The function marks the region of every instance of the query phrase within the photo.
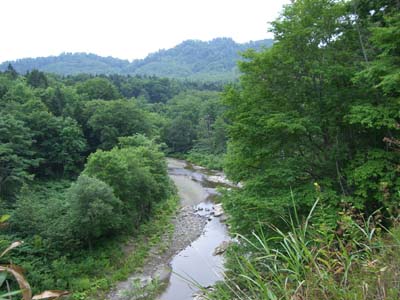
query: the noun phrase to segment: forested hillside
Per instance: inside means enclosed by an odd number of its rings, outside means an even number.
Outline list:
[[[215,81],[231,81],[237,78],[239,74],[237,67],[237,62],[240,57],[240,53],[250,48],[258,50],[272,46],[273,40],[263,40],[241,44],[235,43],[232,39],[226,38],[219,38],[208,42],[193,40],[186,41],[171,49],[160,51],[150,55],[143,60],[134,61],[125,71],[129,74],[133,72],[135,74],[153,74],[158,76],[171,77],[185,79]]]
[[[272,48],[259,53],[248,51],[239,65],[242,72],[239,85],[227,88],[224,97],[228,127],[228,148],[225,169],[230,178],[243,184],[243,188],[226,192],[223,201],[231,216],[232,231],[241,233],[241,242],[231,254],[228,265],[231,269],[226,282],[216,294],[216,299],[399,299],[399,258],[400,143],[400,2],[390,0],[368,1],[298,0],[285,7],[283,14],[271,25],[276,41]]]
[[[25,240],[24,244],[0,256],[2,260],[22,266],[34,290],[51,289],[70,290],[74,300],[103,299],[104,292],[134,271],[140,271],[150,247],[171,231],[171,219],[177,209],[176,193],[167,175],[165,155],[183,158],[210,168],[221,169],[237,184],[221,190],[217,200],[222,202],[232,239],[227,250],[224,280],[211,289],[203,289],[207,299],[224,300],[240,299],[269,300],[395,300],[399,299],[400,231],[400,2],[396,0],[297,0],[284,7],[281,15],[271,24],[274,40],[239,45],[228,39],[217,39],[210,42],[187,41],[170,50],[162,50],[140,61],[130,62],[84,54],[67,54],[51,58],[21,60],[11,64],[3,64],[0,76],[0,254],[14,241]],[[0,268],[0,281],[12,286],[1,285],[0,298],[8,291],[20,289]],[[236,69],[237,52],[253,47],[244,52]],[[240,73],[239,80],[224,86],[221,81],[234,79]],[[164,75],[172,78],[143,75],[137,73]],[[131,254],[126,258],[125,242]]]
[[[17,72],[24,74],[28,71],[35,69],[45,72],[54,73],[61,75],[70,75],[83,73],[90,74],[154,75],[164,77],[208,81],[230,81],[236,79],[239,73],[236,64],[240,57],[239,53],[251,48],[259,50],[265,47],[271,47],[273,40],[264,40],[240,44],[228,38],[220,38],[207,42],[192,40],[185,41],[171,49],[158,51],[141,60],[128,61],[110,57],[101,57],[94,54],[78,53],[65,53],[58,56],[54,56],[37,58],[27,58],[9,62],[5,62],[0,65],[0,71],[5,71],[10,62]]]
[[[217,84],[206,84],[173,80],[165,78],[115,75],[105,76],[84,75],[60,77],[35,70],[21,76],[10,66],[0,75],[0,248],[5,248],[15,240],[24,240],[25,244],[5,257],[27,270],[27,277],[35,292],[46,289],[66,289],[74,293],[75,299],[86,299],[89,293],[96,294],[106,291],[116,281],[125,277],[142,264],[151,246],[149,240],[159,240],[167,228],[176,205],[176,198],[167,175],[165,153],[186,153],[197,145],[207,153],[224,153],[226,139],[218,137],[224,133],[224,123],[221,118],[222,106],[219,102],[219,93],[222,87]],[[132,238],[136,250],[127,257],[121,252],[121,245]],[[12,289],[16,289],[16,282],[9,281]]]

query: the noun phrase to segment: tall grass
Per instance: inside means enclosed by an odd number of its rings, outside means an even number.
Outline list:
[[[215,290],[207,295],[208,299],[273,300],[281,299],[290,300],[315,300],[326,299],[333,300],[400,299],[400,226],[395,226],[389,231],[383,232],[375,225],[373,216],[361,222],[346,215],[342,218],[341,230],[324,228],[323,224],[312,224],[312,215],[316,207],[316,202],[307,218],[302,223],[296,214],[287,221],[290,231],[284,232],[271,225],[274,235],[268,237],[261,233],[255,233],[249,238],[239,235],[238,239],[239,243],[230,250],[228,257],[226,277],[224,282],[217,285]]]

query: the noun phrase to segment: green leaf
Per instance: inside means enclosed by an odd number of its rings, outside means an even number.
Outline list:
[[[0,287],[2,286],[7,277],[7,272],[0,272]]]
[[[0,218],[0,223],[6,222],[10,217],[10,215],[2,215]]]
[[[0,295],[0,300],[9,300],[11,295],[12,296],[22,293],[20,292],[22,291],[12,291],[14,292],[10,292],[3,294]]]

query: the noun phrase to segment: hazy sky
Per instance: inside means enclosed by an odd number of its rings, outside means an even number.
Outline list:
[[[111,56],[127,59],[143,58],[149,53],[172,47],[187,39],[210,40],[217,37],[232,37],[237,43],[273,37],[268,31],[268,23],[278,16],[283,4],[289,3],[289,0],[0,0],[0,62],[19,58],[55,55],[65,52],[89,52],[104,56]]]

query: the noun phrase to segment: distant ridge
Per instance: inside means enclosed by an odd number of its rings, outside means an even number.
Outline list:
[[[0,64],[0,70],[4,71],[10,62],[19,73],[24,74],[28,71],[35,69],[45,72],[63,75],[71,75],[83,73],[92,74],[156,75],[155,76],[194,80],[211,81],[228,81],[237,78],[238,72],[236,64],[240,57],[239,53],[251,48],[257,50],[259,50],[265,47],[269,47],[273,44],[273,40],[269,39],[240,44],[229,38],[217,38],[207,42],[196,40],[189,40],[185,41],[173,48],[156,52],[148,55],[145,59],[130,61],[111,57],[102,57],[95,54],[81,53],[63,53],[57,56],[19,59],[15,61],[8,61]]]

